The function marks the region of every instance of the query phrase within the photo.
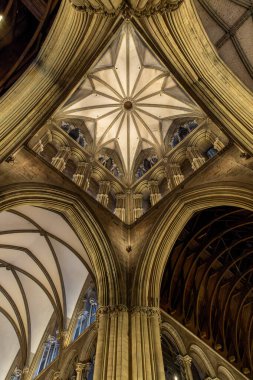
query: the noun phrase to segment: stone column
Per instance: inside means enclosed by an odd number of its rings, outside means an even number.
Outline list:
[[[85,367],[85,364],[83,363],[76,363],[75,372],[76,370],[76,380],[82,380],[82,374]]]
[[[110,182],[108,181],[100,181],[99,184],[99,191],[97,195],[97,201],[101,203],[103,206],[107,207],[109,198],[108,194],[110,190]]]
[[[60,380],[60,371],[55,371],[57,372],[54,372],[52,379],[55,380]]]
[[[32,147],[32,150],[38,154],[40,154],[44,149],[47,144],[52,141],[52,134],[50,130],[48,130]]]
[[[66,167],[66,163],[69,157],[71,152],[70,147],[68,147],[64,146],[66,147],[61,147],[58,151],[55,157],[52,158],[51,164],[55,166],[58,170],[62,172],[65,168]]]
[[[198,169],[204,164],[206,160],[204,156],[202,156],[202,155],[196,147],[189,147],[187,148],[187,152],[189,159],[190,159],[192,168],[194,171]]]
[[[72,177],[73,182],[74,182],[84,190],[87,191],[89,187],[89,182],[92,169],[90,164],[86,162],[79,162],[77,166],[76,172],[73,175],[73,179]]]
[[[135,221],[140,217],[143,215],[143,207],[142,203],[143,199],[143,195],[141,194],[133,194],[133,220]]]
[[[110,306],[100,307],[97,313],[98,335],[95,364],[94,380],[128,380],[129,376],[129,349],[128,345],[129,335],[129,324],[127,307],[123,305],[116,305],[114,306]]]
[[[84,369],[83,371],[84,375],[84,379],[87,380],[91,369],[92,367],[92,363],[89,362],[84,364]]]
[[[27,380],[29,377],[29,367],[26,367],[23,369],[22,380]]]
[[[168,186],[170,190],[177,186],[185,179],[180,166],[178,163],[172,163],[169,165],[169,169],[167,172],[168,182]]]
[[[126,219],[126,195],[124,194],[116,194],[116,203],[115,212],[114,210],[115,215],[119,217],[124,223]]]
[[[144,307],[134,307],[131,311],[131,349],[130,353],[132,366],[131,371],[133,380],[141,380],[145,379],[152,380],[165,380],[165,376],[162,352],[160,330],[160,312],[158,308]]]
[[[194,380],[192,375],[191,366],[192,359],[191,358],[189,355],[181,356],[183,355],[178,355],[177,358],[178,363],[179,363],[181,374],[183,378],[183,379],[188,380]]]
[[[150,197],[151,205],[154,206],[161,198],[160,189],[159,191],[158,181],[152,180],[147,184],[149,185],[150,193]]]

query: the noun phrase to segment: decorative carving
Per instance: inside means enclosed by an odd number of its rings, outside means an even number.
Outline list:
[[[119,304],[121,305],[117,305],[101,306],[97,311],[97,316],[99,319],[99,316],[107,314],[117,314],[123,312],[128,312],[128,308],[124,305],[123,305]]]
[[[101,14],[104,16],[110,16],[112,17],[121,14],[125,19],[129,19],[133,16],[138,17],[147,17],[159,13],[164,13],[173,11],[177,9],[183,0],[160,0],[159,4],[155,1],[149,1],[141,8],[139,8],[135,0],[131,0],[131,5],[129,5],[123,0],[115,2],[114,6],[109,9],[105,3],[101,1],[95,5],[92,0],[69,0],[72,5],[76,10],[84,12],[91,13]]]
[[[153,317],[158,316],[160,319],[160,309],[156,307],[150,307],[140,306],[136,306],[131,309],[131,314],[138,313],[143,314],[148,316],[146,317]]]

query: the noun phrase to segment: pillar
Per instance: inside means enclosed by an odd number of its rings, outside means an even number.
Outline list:
[[[222,150],[223,148],[224,150],[225,144],[217,137],[216,137],[214,142],[213,145],[213,146],[218,152]]]
[[[158,181],[152,180],[150,182],[149,180],[150,197],[151,205],[154,206],[161,198],[160,189],[159,191]]]
[[[140,217],[143,215],[143,207],[142,203],[143,199],[143,195],[141,194],[133,194],[133,220],[135,221]]]
[[[177,358],[178,363],[179,363],[181,374],[183,378],[183,379],[188,380],[194,380],[192,375],[191,366],[192,359],[191,358],[189,355],[181,356],[183,355],[178,355]]]
[[[129,349],[128,345],[129,333],[129,323],[127,306],[121,305],[116,305],[114,306],[108,306],[100,307],[97,313],[98,335],[95,364],[94,380],[128,380],[129,376]]]
[[[85,368],[85,364],[83,363],[76,363],[75,372],[76,370],[76,380],[83,380],[83,376],[82,376],[84,368]]]
[[[187,149],[187,153],[191,163],[192,168],[194,171],[200,168],[205,162],[206,161],[204,156],[202,156],[202,155],[197,148],[193,146],[194,147],[188,147]]]
[[[159,308],[145,307],[134,307],[131,311],[131,349],[130,353],[132,366],[131,371],[133,380],[165,380],[165,376],[161,345],[160,324],[160,312]]]
[[[74,182],[84,190],[87,191],[89,187],[89,182],[92,169],[90,164],[86,162],[79,162],[77,166],[76,172],[73,175],[73,179],[72,177],[73,182]]]
[[[97,201],[101,203],[103,206],[107,207],[109,198],[108,193],[109,195],[110,187],[110,182],[108,181],[100,181],[99,184],[99,191],[97,195]]]
[[[119,217],[124,223],[126,219],[126,195],[124,194],[116,194],[116,203],[115,212],[114,210],[115,215]]]
[[[29,377],[29,367],[25,367],[23,370],[23,373],[22,380],[27,380]]]
[[[55,166],[58,170],[62,172],[65,168],[66,167],[66,163],[69,157],[71,152],[70,147],[68,147],[64,146],[66,147],[61,147],[58,151],[55,157],[52,158],[51,164]]]
[[[84,371],[83,369],[84,376],[84,380],[87,380],[91,369],[92,367],[92,363],[90,362],[86,363],[84,365]]]
[[[168,186],[170,190],[177,186],[185,179],[180,166],[178,163],[171,163],[169,166],[169,170],[167,171],[168,181]]]
[[[38,140],[39,141],[32,146],[32,150],[38,154],[40,154],[44,149],[47,144],[52,141],[52,134],[50,130],[49,130]]]

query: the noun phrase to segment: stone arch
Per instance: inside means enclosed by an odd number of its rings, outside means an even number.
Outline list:
[[[90,362],[94,353],[96,347],[97,337],[97,332],[94,327],[89,333],[84,345],[79,355],[79,361],[82,362]]]
[[[119,284],[120,278],[122,278],[119,273],[119,264],[107,237],[103,229],[90,210],[81,199],[77,195],[65,190],[56,187],[40,184],[23,183],[25,184],[12,185],[0,188],[1,199],[0,200],[0,211],[2,211],[19,205],[26,204],[43,207],[62,214],[75,230],[85,249],[90,260],[96,280],[100,305],[115,304],[123,303],[125,298],[123,284]]]
[[[241,207],[249,210],[253,210],[253,186],[245,183],[225,182],[219,184],[212,183],[185,190],[180,190],[174,195],[160,219],[158,223],[154,226],[147,243],[143,249],[138,262],[134,278],[133,289],[137,290],[132,296],[132,305],[147,305],[157,307],[159,306],[160,290],[163,272],[171,250],[177,238],[185,225],[194,213],[203,209],[223,205]]]
[[[228,369],[223,366],[219,366],[218,369],[218,377],[222,380],[235,380],[235,378]]]
[[[77,359],[78,353],[76,349],[72,349],[67,355],[64,359],[63,363],[61,365],[60,374],[59,378],[61,379],[65,379],[68,378],[68,377],[71,367],[74,364],[76,357]]]
[[[171,325],[167,322],[163,322],[161,326],[161,334],[169,339],[176,347],[181,355],[183,356],[187,355],[187,352],[186,347],[183,341],[183,340],[176,329]]]
[[[195,362],[202,372],[208,374],[211,378],[215,378],[216,376],[215,371],[212,365],[204,351],[198,346],[196,344],[192,344],[189,349],[189,354]]]

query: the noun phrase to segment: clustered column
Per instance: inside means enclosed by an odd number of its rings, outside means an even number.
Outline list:
[[[61,147],[57,153],[56,156],[53,157],[51,162],[55,167],[57,169],[62,172],[65,169],[67,161],[69,157],[71,152],[70,147]]]
[[[143,204],[142,206],[143,199],[143,195],[141,194],[133,194],[133,218],[135,222],[139,217],[141,217],[143,214]]]
[[[153,181],[149,181],[150,197],[150,201],[152,206],[154,206],[161,198],[160,189],[159,191],[158,181],[152,180]]]
[[[128,380],[129,365],[128,354],[129,350],[128,345],[128,331],[129,327],[128,320],[128,311],[125,305],[118,305],[116,306],[110,306],[100,307],[97,312],[98,330],[98,337],[96,353],[96,362],[94,376],[94,380],[113,380],[117,379],[122,380]]]
[[[97,195],[97,201],[101,203],[103,206],[107,207],[109,199],[109,196],[108,196],[110,189],[110,182],[108,181],[100,181],[99,184],[99,191]]]
[[[119,217],[124,223],[126,219],[126,195],[124,194],[116,194],[116,203],[115,212],[114,210],[115,215]]]
[[[73,175],[73,181],[84,190],[87,191],[89,187],[89,182],[92,169],[90,164],[86,162],[79,162],[77,166],[76,172]]]
[[[32,148],[35,153],[40,154],[44,149],[47,144],[52,141],[52,134],[50,130],[48,130],[39,140]]]
[[[167,173],[168,181],[168,186],[170,190],[171,190],[178,185],[184,180],[184,176],[181,170],[181,168],[179,164],[177,163],[171,163],[169,166]]]
[[[206,160],[204,156],[202,156],[202,155],[196,147],[189,147],[187,148],[187,152],[189,159],[190,159],[192,168],[194,171],[198,169],[204,164]]]
[[[136,380],[148,379],[157,380],[165,380],[164,366],[163,361],[161,345],[160,326],[160,312],[158,308],[146,307],[134,307],[131,311],[131,339],[132,347],[131,345],[132,378]]]

